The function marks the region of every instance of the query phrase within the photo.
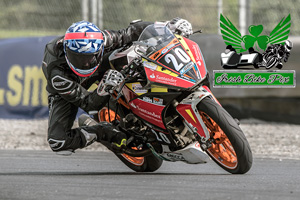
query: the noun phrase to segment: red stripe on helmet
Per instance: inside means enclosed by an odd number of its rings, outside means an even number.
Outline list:
[[[103,41],[103,34],[99,32],[79,32],[77,33],[66,33],[64,39],[65,40],[84,39],[102,39]]]

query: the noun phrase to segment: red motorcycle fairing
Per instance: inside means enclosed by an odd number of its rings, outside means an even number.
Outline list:
[[[179,77],[175,77],[164,73],[159,71],[148,69],[150,68],[145,68],[145,70],[148,80],[153,83],[157,83],[165,85],[179,87],[184,88],[188,88],[193,86],[195,84],[191,82],[186,80]]]
[[[199,81],[206,77],[207,72],[204,60],[200,49],[198,45],[194,42],[186,38],[180,37],[182,36],[177,36],[177,38],[174,38],[169,44],[157,51],[152,54],[149,58],[154,63],[145,62],[145,71],[147,75],[148,80],[150,84],[167,85],[171,88],[178,87],[183,88],[187,88],[191,87]]]
[[[150,122],[158,127],[163,128],[161,129],[166,129],[162,119],[162,113],[165,106],[161,105],[157,105],[152,103],[149,103],[138,98],[133,100],[129,103],[129,105],[130,107],[134,114],[135,114],[145,120]]]
[[[202,53],[198,44],[193,41],[183,37],[183,38],[190,50],[191,50],[192,54],[191,59],[192,57],[193,62],[197,64],[200,74],[202,80],[205,76],[206,76],[207,72],[206,64],[205,63]]]
[[[186,119],[191,125],[197,129],[197,133],[202,137],[205,138],[207,137],[204,131],[203,127],[200,122],[198,118],[194,112],[194,111],[191,104],[179,104],[176,108],[176,109],[184,119]]]
[[[124,96],[127,102],[128,102],[132,99],[136,98],[138,96],[135,92],[135,89],[133,89],[133,91],[126,86],[124,86],[122,90]]]
[[[180,92],[151,92],[142,88],[141,84],[138,81],[133,83],[128,83],[123,87],[122,92],[125,98],[125,101],[128,106],[133,112],[135,114],[139,117],[144,120],[148,123],[158,127],[162,130],[166,130],[164,123],[164,117],[166,110],[164,110],[168,105],[171,101],[181,94]]]

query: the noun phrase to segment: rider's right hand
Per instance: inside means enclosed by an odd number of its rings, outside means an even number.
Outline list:
[[[97,94],[100,96],[105,96],[110,94],[115,90],[117,89],[120,84],[124,81],[124,77],[121,73],[116,70],[109,69],[111,70],[106,71],[101,81],[98,86],[97,90]]]
[[[174,32],[181,35],[181,36],[188,37],[193,34],[192,26],[191,23],[184,19],[177,17],[175,18],[174,18],[169,22],[168,26],[172,32]]]

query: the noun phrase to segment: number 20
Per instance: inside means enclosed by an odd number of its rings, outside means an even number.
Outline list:
[[[186,63],[185,64],[191,61],[190,57],[186,54],[185,50],[184,52],[181,48],[175,48],[174,51],[175,52],[177,57],[183,62],[182,64],[181,62],[179,65],[174,55],[172,54],[167,54],[165,57],[165,61],[169,64],[171,62],[172,62],[176,70],[178,71],[185,65],[183,63]]]
[[[159,132],[158,134],[154,131],[152,129],[152,131],[156,136],[157,140],[161,142],[166,142],[164,143],[170,144],[171,143],[167,136],[163,133]]]

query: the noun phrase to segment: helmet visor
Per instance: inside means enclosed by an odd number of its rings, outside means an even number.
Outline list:
[[[88,71],[92,69],[98,65],[100,63],[102,55],[102,48],[99,52],[93,53],[77,53],[73,51],[72,51],[68,48],[66,48],[66,56],[69,63],[71,63],[74,68],[80,70],[88,70]]]

